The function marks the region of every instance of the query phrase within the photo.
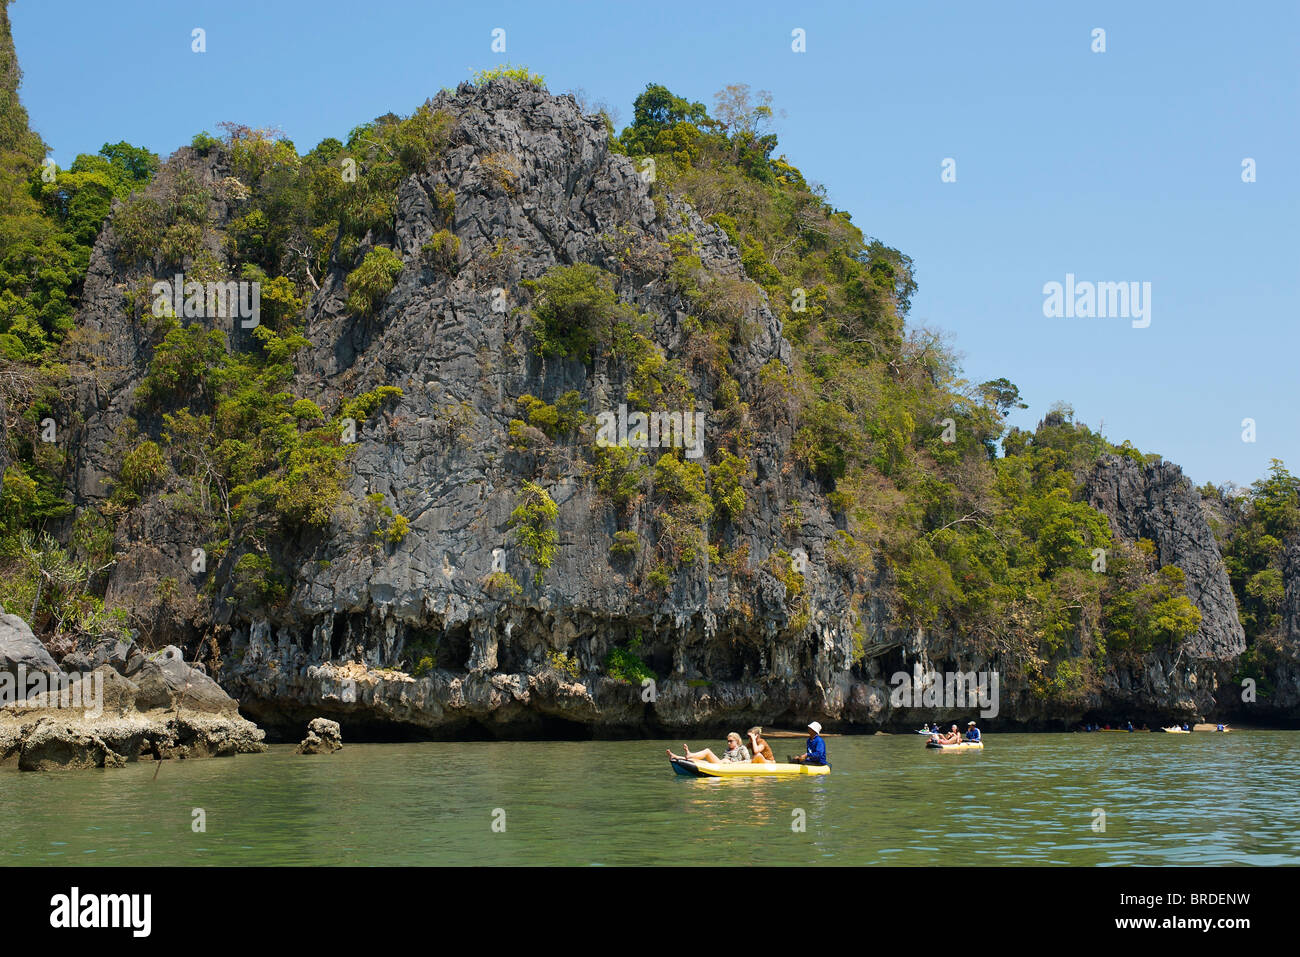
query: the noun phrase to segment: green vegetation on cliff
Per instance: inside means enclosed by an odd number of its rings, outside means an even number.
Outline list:
[[[1241,676],[1256,678],[1263,696],[1273,694],[1268,667],[1278,662],[1282,654],[1282,621],[1285,598],[1284,565],[1288,543],[1294,543],[1300,533],[1300,478],[1291,474],[1281,461],[1273,460],[1269,477],[1255,481],[1248,489],[1236,490],[1206,486],[1201,492],[1221,516],[1215,527],[1236,598],[1248,648],[1240,663]]]
[[[793,373],[765,369],[771,400],[752,410],[752,429],[774,427],[792,399],[796,455],[839,513],[844,546],[836,559],[865,592],[883,570],[895,582],[896,614],[913,625],[948,628],[971,638],[977,651],[999,660],[1042,696],[1072,700],[1094,688],[1107,658],[1180,641],[1199,627],[1200,615],[1185,595],[1178,569],[1156,570],[1151,552],[1113,541],[1107,518],[1081,500],[1082,479],[1102,452],[1133,454],[1076,423],[1068,409],[1054,410],[1033,434],[1005,429],[1004,417],[1020,403],[1018,390],[1006,378],[975,385],[962,379],[953,352],[929,329],[906,329],[904,320],[916,287],[911,259],[865,234],[775,149],[770,98],[737,84],[719,93],[714,113],[652,84],[636,100],[633,123],[619,136],[619,147],[631,157],[654,158],[655,190],[683,196],[738,247],[747,277],[762,288],[794,347]],[[731,322],[740,290],[707,287],[688,235],[676,244],[673,276],[701,318],[700,335]],[[728,514],[744,502],[735,493],[736,456],[725,449],[713,473],[716,504]],[[1111,558],[1106,573],[1093,570],[1098,548]],[[733,435],[739,452],[748,442]]]

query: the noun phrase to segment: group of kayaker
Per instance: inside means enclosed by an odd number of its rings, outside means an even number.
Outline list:
[[[700,761],[717,764],[736,763],[776,763],[771,747],[762,737],[762,727],[754,726],[747,733],[750,745],[746,747],[738,733],[732,732],[727,735],[725,752],[720,758],[710,749],[706,748],[700,751],[692,751],[687,744],[683,744],[684,753],[682,757],[687,760]],[[791,758],[791,762],[818,765],[827,765],[825,743],[820,735],[821,725],[814,720],[807,726],[809,730],[805,755]],[[679,758],[669,748],[667,752],[670,758]]]
[[[1144,732],[1149,730],[1145,723],[1135,727],[1132,721],[1127,721],[1122,725],[1112,726],[1109,722],[1099,725],[1095,723],[1083,723],[1081,730],[1085,732],[1112,731]],[[1192,731],[1186,720],[1167,727],[1187,732]],[[1220,723],[1215,730],[1224,731],[1225,726]]]
[[[937,724],[932,724],[929,728],[930,736],[929,741],[942,745],[959,744],[965,742],[975,743],[981,740],[980,731],[975,720],[970,720],[967,726],[967,730],[964,737],[960,732],[956,724],[951,725],[950,730],[945,733],[940,733]]]

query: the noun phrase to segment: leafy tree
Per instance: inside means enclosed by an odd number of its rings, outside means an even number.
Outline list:
[[[672,152],[672,147],[680,144],[680,138],[675,142],[660,138],[681,127],[686,127],[698,134],[698,127],[709,123],[706,107],[701,103],[688,101],[674,95],[661,84],[648,84],[646,88],[634,101],[634,122],[620,134],[621,144],[629,153]]]
[[[598,267],[585,262],[567,266],[556,266],[532,283],[536,296],[532,309],[534,319],[533,332],[539,354],[577,359],[589,363],[596,349],[613,343],[617,327],[635,316],[630,308],[620,303],[614,289],[613,277]]]
[[[552,565],[558,537],[555,526],[559,508],[543,487],[525,479],[522,487],[521,500],[511,513],[510,524],[515,531],[517,541],[524,547],[532,563],[536,566],[535,583],[540,587],[544,570]]]
[[[347,276],[346,287],[348,292],[347,305],[348,309],[363,316],[372,316],[378,306],[391,290],[403,268],[402,260],[394,251],[386,247],[377,247],[365,256],[360,265]]]

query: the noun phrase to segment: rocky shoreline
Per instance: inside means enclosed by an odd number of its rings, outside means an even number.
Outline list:
[[[0,709],[0,765],[14,763],[23,771],[117,767],[132,761],[221,757],[266,751],[264,731],[238,714],[238,704],[207,675],[185,663],[179,649],[171,646],[147,655],[132,643],[116,643],[100,649],[94,661],[78,661],[86,670],[63,671],[20,618],[0,611],[0,669],[10,680],[4,686],[23,690]]]

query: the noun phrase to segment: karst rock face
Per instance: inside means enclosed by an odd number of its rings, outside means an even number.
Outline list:
[[[1270,686],[1261,693],[1257,687],[1253,702],[1247,701],[1242,709],[1246,714],[1255,708],[1275,718],[1293,717],[1300,708],[1300,538],[1294,538],[1286,545],[1283,566],[1284,593],[1281,630],[1275,651],[1265,666],[1265,676]]]
[[[1141,465],[1121,455],[1104,455],[1087,482],[1088,503],[1109,516],[1114,532],[1129,542],[1143,537],[1155,543],[1158,565],[1176,565],[1184,571],[1186,593],[1203,615],[1198,631],[1183,642],[1181,648],[1189,658],[1224,661],[1237,657],[1245,650],[1245,635],[1238,617],[1235,597],[1216,541],[1208,524],[1199,495],[1177,465],[1163,461]]]
[[[767,362],[789,363],[790,347],[757,291],[742,320],[747,334],[730,342],[728,369],[756,425],[745,513],[721,533],[728,547],[749,546],[745,567],[700,564],[674,571],[667,588],[647,588],[648,548],[628,559],[610,553],[620,527],[653,542],[656,513],[666,505],[649,498],[622,515],[596,491],[583,462],[594,428],[565,443],[523,452],[510,449],[506,430],[524,393],[549,401],[576,389],[592,416],[628,403],[627,370],[598,354],[593,362],[541,357],[529,347],[526,281],[558,265],[594,263],[615,277],[617,295],[652,322],[651,339],[687,370],[695,405],[663,412],[703,413],[705,471],[735,413],[714,411],[717,380],[685,354],[687,307],[668,280],[670,235],[694,233],[703,267],[712,275],[744,280],[738,255],[723,233],[682,203],[652,201],[650,186],[631,159],[611,151],[605,127],[574,104],[514,80],[440,93],[432,105],[454,117],[449,147],[399,186],[394,234],[366,242],[391,246],[405,266],[373,317],[348,311],[343,268],[324,276],[309,305],[305,332],[313,347],[299,355],[296,391],[325,408],[377,386],[397,386],[404,393],[359,426],[349,465],[353,503],[379,492],[411,525],[401,542],[379,544],[355,512],[342,509],[325,536],[275,557],[292,564],[288,599],[256,617],[216,596],[213,618],[229,630],[231,651],[220,679],[260,721],[288,726],[326,712],[362,725],[406,724],[426,732],[455,731],[471,721],[520,732],[554,719],[638,728],[649,722],[685,726],[734,714],[836,713],[844,706],[854,648],[852,584],[827,565],[826,544],[836,530],[823,498],[793,461],[788,397],[761,392],[759,371]],[[103,335],[103,360],[114,370],[97,395],[85,395],[76,491],[84,503],[104,499],[117,466],[111,445],[149,363],[148,334],[126,308],[125,293],[139,277],[123,274],[111,224],[95,249],[82,323]],[[117,601],[149,602],[147,581],[180,578],[178,604],[203,604],[188,568],[196,533],[157,495],[140,506],[118,532],[126,554],[112,572],[108,594]],[[542,485],[558,505],[558,550],[540,579],[509,525],[525,478]],[[184,148],[166,164],[160,183],[182,166],[217,195],[210,217],[216,233],[237,213],[220,150],[204,157]],[[603,672],[608,652],[632,642],[661,677],[654,688],[602,678],[591,688],[548,661],[570,655],[580,673]],[[797,629],[784,583],[762,568],[773,551],[807,552],[810,601]],[[460,240],[456,268],[432,268],[420,248],[445,227]],[[415,644],[430,651],[431,670],[414,680],[385,671]],[[887,638],[885,609],[869,596],[858,605],[869,629]],[[518,595],[493,595],[484,581],[502,569],[523,588]],[[450,222],[437,206],[440,189],[456,195]],[[216,322],[237,343],[244,334],[232,320]],[[185,617],[161,608],[161,617],[183,632]],[[794,500],[800,502],[798,525],[787,520]]]
[[[1147,654],[1140,668],[1114,671],[1108,677],[1106,693],[1118,708],[1128,701],[1145,711],[1161,711],[1187,718],[1232,706],[1233,689],[1228,682],[1234,661],[1245,649],[1245,637],[1229,578],[1199,495],[1177,465],[1164,461],[1141,463],[1122,455],[1103,455],[1085,482],[1085,500],[1109,517],[1114,534],[1125,540],[1149,539],[1155,546],[1155,560],[1160,567],[1175,565],[1184,572],[1186,594],[1202,613],[1200,628],[1174,648]]]
[[[581,725],[622,733],[830,719],[876,728],[906,719],[889,704],[888,674],[919,662],[964,670],[986,668],[954,634],[905,633],[892,624],[886,572],[865,580],[834,559],[835,520],[823,493],[794,460],[793,397],[772,389],[760,374],[765,364],[790,364],[791,348],[756,286],[726,350],[740,405],[718,401],[719,377],[693,350],[688,307],[669,278],[671,236],[691,233],[709,275],[744,281],[739,255],[724,233],[683,203],[653,195],[646,170],[611,149],[606,129],[573,102],[511,79],[439,93],[432,105],[452,116],[449,146],[398,188],[394,231],[362,243],[389,246],[403,261],[395,284],[370,317],[348,310],[344,267],[328,271],[308,304],[305,334],[313,345],[298,355],[295,392],[325,409],[381,385],[403,390],[357,427],[348,499],[324,533],[280,545],[273,556],[289,584],[284,599],[258,612],[231,600],[228,588],[209,596],[189,565],[200,534],[163,493],[147,496],[117,527],[120,562],[110,571],[109,602],[155,609],[156,641],[195,645],[206,633],[219,634],[225,662],[217,677],[258,723],[295,735],[315,716],[338,719],[349,732],[542,734]],[[745,558],[672,569],[666,588],[649,578],[663,503],[652,493],[622,510],[599,493],[588,467],[594,430],[523,451],[510,447],[507,430],[525,393],[550,402],[576,389],[592,416],[628,403],[629,369],[604,354],[587,361],[540,356],[531,346],[528,281],[577,262],[597,265],[614,277],[618,296],[651,321],[650,338],[686,371],[694,406],[664,412],[703,413],[706,473],[728,432],[744,424],[752,436],[744,512],[714,536],[727,555],[748,548]],[[1190,712],[1210,710],[1222,662],[1242,651],[1242,631],[1213,538],[1187,483],[1173,466],[1140,467],[1128,461],[1100,462],[1088,494],[1124,537],[1155,540],[1161,563],[1178,563],[1205,621],[1172,661],[1152,660],[1143,675],[1111,675],[1105,699]],[[74,441],[75,496],[85,508],[105,501],[120,452],[114,444],[150,362],[149,334],[126,300],[145,273],[123,265],[111,221],[95,248],[79,323],[96,334],[102,373],[77,399],[84,420]],[[211,191],[209,253],[228,263],[220,233],[237,213],[241,196],[221,149],[203,156],[186,147],[170,158],[151,190],[160,190],[183,168]],[[540,576],[510,526],[525,479],[543,486],[558,506],[555,561]],[[359,504],[376,493],[411,525],[399,542],[378,539]],[[650,685],[608,677],[607,655],[631,645],[659,677]],[[771,560],[806,554],[805,598],[790,595]],[[459,239],[455,264],[433,264],[422,248],[443,228]],[[635,532],[642,546],[630,557],[611,551],[617,531]],[[516,595],[488,587],[493,571],[509,573],[521,589]],[[236,346],[248,332],[218,318]],[[1073,718],[1028,710],[1023,720]]]

